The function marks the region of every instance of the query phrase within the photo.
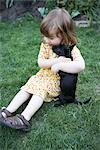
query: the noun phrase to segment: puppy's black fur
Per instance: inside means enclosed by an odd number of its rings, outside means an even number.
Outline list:
[[[78,101],[75,99],[76,83],[77,85],[78,74],[74,74],[68,73],[61,71],[58,72],[60,76],[60,84],[61,92],[59,96],[58,95],[58,100],[56,104],[55,105],[56,107],[62,105],[69,103],[71,103],[80,104],[80,105],[88,103],[91,100],[89,99],[83,102]],[[76,45],[69,45],[59,44],[61,45],[56,45],[52,47],[54,53],[55,53],[59,56],[63,56],[67,58],[71,58],[72,62],[73,60],[73,59],[71,55],[71,52],[73,48]]]

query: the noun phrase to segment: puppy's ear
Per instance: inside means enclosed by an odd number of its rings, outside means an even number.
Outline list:
[[[53,52],[60,56],[62,55],[62,45],[61,44],[59,45],[54,45],[52,48]]]
[[[63,47],[66,51],[67,50],[71,47],[68,45],[63,45]]]
[[[71,55],[71,52],[73,48],[75,45],[75,44],[71,45],[65,45],[65,57],[70,58],[71,58],[72,61],[73,59]]]
[[[75,45],[75,44],[71,45],[70,46],[70,50],[72,50]]]

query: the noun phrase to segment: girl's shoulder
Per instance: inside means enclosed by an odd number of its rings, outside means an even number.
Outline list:
[[[71,53],[74,60],[76,57],[80,57],[81,55],[80,51],[76,45],[73,47],[73,48]]]
[[[42,42],[41,44],[39,53],[38,58],[43,58],[48,59],[52,54],[52,49],[49,45]]]
[[[79,48],[75,45],[72,50],[72,52],[76,52],[76,51],[80,52]]]

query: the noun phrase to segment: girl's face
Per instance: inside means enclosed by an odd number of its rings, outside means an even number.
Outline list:
[[[57,36],[51,38],[45,37],[44,36],[44,41],[45,43],[51,45],[49,46],[59,45],[61,42],[62,41],[60,37],[55,37]]]

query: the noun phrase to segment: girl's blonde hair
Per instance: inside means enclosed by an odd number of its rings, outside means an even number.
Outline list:
[[[74,31],[74,27],[72,19],[68,12],[64,9],[56,8],[58,9],[55,9],[48,13],[48,14],[43,20],[40,27],[40,30],[43,35],[49,38],[53,38],[54,36],[61,37],[62,39],[62,43],[65,44],[75,44],[77,43],[77,39]]]

